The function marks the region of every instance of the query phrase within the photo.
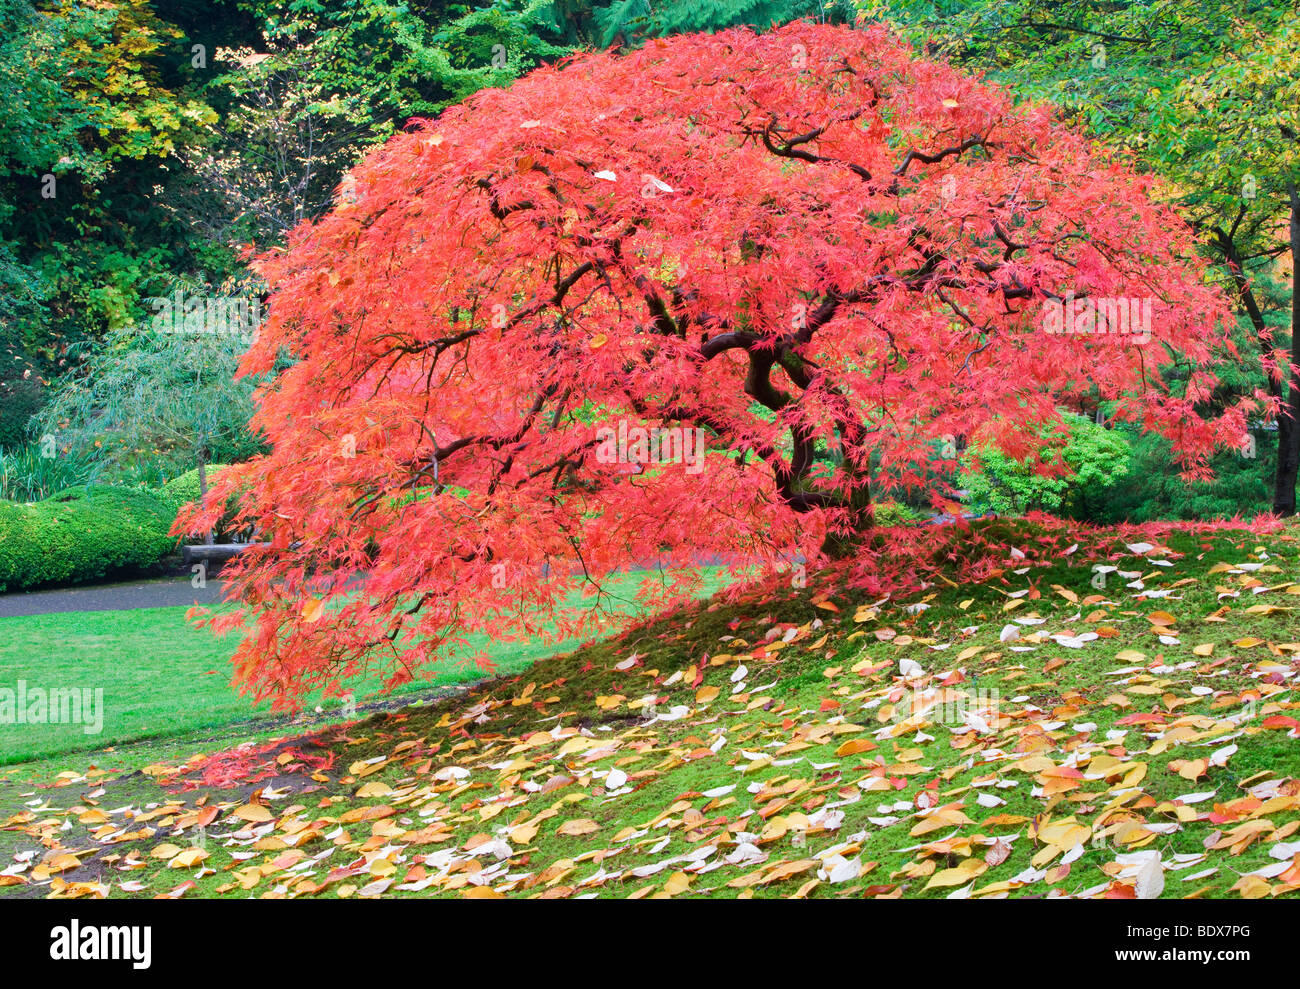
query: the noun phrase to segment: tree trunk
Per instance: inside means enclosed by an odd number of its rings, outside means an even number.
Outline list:
[[[200,450],[198,460],[198,475],[200,498],[200,502],[205,500],[208,488],[207,484],[205,464],[205,452]],[[214,545],[214,534],[212,529],[209,529],[205,536],[205,544],[209,546]]]
[[[1276,514],[1290,516],[1296,514],[1296,497],[1297,475],[1300,471],[1300,371],[1300,310],[1300,272],[1296,271],[1300,263],[1300,191],[1293,183],[1288,185],[1290,204],[1290,246],[1292,261],[1292,304],[1290,365],[1285,374],[1288,384],[1285,404],[1278,422],[1278,456],[1273,509]]]
[[[1215,227],[1216,240],[1223,253],[1227,269],[1234,281],[1241,301],[1255,330],[1261,353],[1270,353],[1274,351],[1273,338],[1253,291],[1242,260],[1233,239],[1236,229],[1236,222],[1229,231]],[[1283,395],[1282,386],[1283,376],[1282,369],[1278,368],[1276,372],[1266,374],[1268,396],[1281,400]],[[1275,456],[1275,480],[1274,485],[1275,503],[1278,490],[1284,490],[1278,487],[1278,469],[1284,447],[1279,443]],[[1244,215],[1244,210],[1237,219]]]
[[[870,484],[862,478],[852,489],[847,513],[850,530],[843,532],[827,531],[820,551],[831,560],[840,560],[852,557],[873,534],[874,520]],[[846,457],[844,463],[847,468],[850,459]]]

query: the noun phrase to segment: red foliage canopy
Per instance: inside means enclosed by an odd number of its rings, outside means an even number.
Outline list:
[[[1215,385],[1215,356],[1228,352],[1228,309],[1204,281],[1185,225],[1152,200],[1152,180],[1060,124],[1044,106],[1017,106],[1006,91],[920,58],[885,33],[798,23],[761,36],[742,30],[654,42],[631,55],[590,54],[476,96],[369,155],[344,182],[337,209],[258,262],[274,291],[268,320],[243,363],[245,372],[267,371],[284,352],[297,361],[263,393],[254,422],[274,444],[270,455],[222,474],[211,503],[251,482],[244,515],[273,546],[242,557],[232,587],[257,624],[237,652],[237,678],[252,692],[289,705],[304,690],[378,667],[397,683],[470,632],[533,634],[572,587],[651,559],[683,568],[706,557],[770,564],[797,551],[815,559],[827,532],[858,532],[870,523],[869,477],[912,483],[953,453],[943,436],[991,437],[1011,452],[1027,452],[1062,401],[1119,399],[1119,416],[1168,435],[1188,468],[1243,435],[1242,411],[1207,420],[1196,413]],[[1185,394],[1168,393],[1158,368],[1176,359],[1188,368]],[[199,529],[214,510],[193,510],[181,524]],[[369,574],[364,594],[344,589],[358,573]],[[642,436],[649,425],[683,432]]]

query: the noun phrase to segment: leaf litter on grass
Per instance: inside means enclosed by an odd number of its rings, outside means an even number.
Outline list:
[[[1053,556],[1070,564],[1040,573],[1031,546],[1015,547],[978,582],[936,582],[907,595],[866,598],[847,584],[702,605],[435,704],[299,737],[142,769],[129,786],[99,771],[64,774],[35,790],[2,827],[25,838],[0,873],[1,893],[48,896],[629,897],[720,896],[853,897],[1278,897],[1300,889],[1300,736],[1295,689],[1300,663],[1294,610],[1300,603],[1293,536],[1271,549],[1218,535],[1219,544],[1132,541]]]

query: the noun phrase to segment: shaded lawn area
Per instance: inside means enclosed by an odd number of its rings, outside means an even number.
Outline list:
[[[186,606],[112,611],[80,612],[0,618],[0,687],[16,691],[21,679],[28,688],[102,688],[102,731],[87,734],[84,724],[0,724],[0,766],[80,751],[95,750],[121,743],[246,722],[272,722],[269,701],[255,705],[230,685],[230,659],[238,640],[191,627],[185,620]],[[485,649],[502,675],[516,673],[541,658],[574,649],[585,639],[493,642],[481,635],[472,637],[466,656]],[[406,696],[438,690],[483,679],[484,672],[473,664],[461,665],[452,657],[426,669],[427,677],[395,689],[388,697]],[[605,586],[619,597],[619,611],[633,612],[632,594],[644,571],[617,576]],[[338,698],[323,702],[315,693],[304,704],[304,720],[320,720],[314,709],[321,705],[328,720],[345,716]],[[371,677],[354,687],[358,706],[379,698],[380,677]],[[703,570],[705,596],[721,585],[716,568]]]

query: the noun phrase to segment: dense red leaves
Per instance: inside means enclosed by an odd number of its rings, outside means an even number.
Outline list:
[[[269,317],[243,368],[266,371],[283,352],[297,360],[263,395],[255,421],[275,446],[270,455],[221,475],[217,496],[252,482],[245,515],[274,546],[241,559],[232,587],[257,621],[237,655],[238,678],[255,693],[290,705],[301,691],[376,667],[398,682],[467,632],[534,634],[567,589],[634,563],[766,562],[797,552],[814,557],[828,526],[864,524],[862,485],[870,467],[909,481],[950,451],[940,437],[990,435],[1011,451],[1029,449],[1032,423],[1055,419],[1057,404],[1083,396],[1121,399],[1120,414],[1169,435],[1187,466],[1243,434],[1242,411],[1204,422],[1192,407],[1210,391],[1229,313],[1202,281],[1187,230],[1151,198],[1151,181],[1056,123],[1044,107],[1016,107],[1008,93],[915,57],[883,32],[798,24],[760,36],[742,30],[656,42],[630,55],[593,54],[477,96],[370,155],[344,184],[338,209],[259,263],[274,290]],[[597,429],[622,423],[703,429],[710,449],[702,468],[603,461]],[[1150,339],[1046,332],[1044,300],[1066,296],[1151,301]],[[1192,369],[1187,399],[1166,394],[1157,368],[1175,357]],[[368,572],[366,594],[343,597],[344,581]],[[310,574],[329,574],[324,589],[308,590]]]
[[[334,765],[334,752],[326,750],[322,755],[304,753],[278,739],[261,746],[246,745],[189,762],[177,777],[168,779],[167,784],[173,792],[200,788],[225,788],[248,784],[299,771],[322,772]]]

